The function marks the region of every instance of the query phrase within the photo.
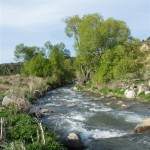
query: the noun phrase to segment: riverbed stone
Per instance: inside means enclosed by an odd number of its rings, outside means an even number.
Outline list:
[[[69,149],[74,150],[81,150],[85,148],[85,146],[81,138],[78,134],[71,132],[71,134],[70,132],[62,142],[63,145]]]
[[[131,106],[128,104],[122,104],[120,108],[119,109],[119,110],[123,110],[129,108]]]
[[[120,105],[124,104],[123,103],[123,101],[119,101],[115,104]]]
[[[49,109],[41,108],[39,112],[43,114],[50,112],[49,111]]]
[[[131,99],[137,98],[136,97],[136,92],[132,89],[126,89],[124,93],[125,97]]]
[[[145,119],[139,124],[135,127],[134,132],[135,133],[144,133],[142,132],[147,133],[149,133],[150,135],[150,118],[147,118]]]
[[[146,91],[144,92],[145,94],[146,95],[150,94],[150,91]]]

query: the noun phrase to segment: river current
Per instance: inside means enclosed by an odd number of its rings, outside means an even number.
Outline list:
[[[72,132],[78,133],[84,142],[87,147],[86,150],[150,150],[150,136],[143,134],[133,135],[135,134],[130,134],[133,130],[135,126],[139,123],[145,118],[150,117],[150,104],[139,103],[139,102],[128,100],[125,101],[130,107],[124,110],[120,110],[120,106],[116,104],[120,99],[115,100],[111,97],[104,97],[97,94],[92,93],[88,92],[79,92],[73,91],[69,86],[50,91],[47,93],[45,97],[39,99],[35,105],[38,109],[40,107],[49,109],[50,111],[43,119],[42,117],[42,122],[52,130],[61,135],[61,137],[65,136],[67,133]]]

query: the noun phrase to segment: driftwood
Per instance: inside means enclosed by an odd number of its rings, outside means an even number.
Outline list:
[[[0,124],[0,141],[1,143],[3,139],[3,135],[4,127],[3,129],[4,123],[4,118],[1,117],[0,122],[1,126]]]
[[[41,122],[39,123],[38,124],[41,130],[41,132],[42,144],[45,145],[45,137],[43,128]]]

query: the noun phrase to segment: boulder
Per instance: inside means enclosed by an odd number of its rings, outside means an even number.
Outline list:
[[[145,94],[146,95],[150,94],[150,91],[146,91],[144,92]]]
[[[10,104],[15,102],[14,98],[12,97],[6,96],[3,98],[2,105],[2,106],[7,107],[9,106],[7,105],[11,105]]]
[[[109,106],[113,103],[109,102],[107,103],[105,104]]]
[[[120,105],[124,104],[123,103],[123,101],[119,101],[115,104]]]
[[[142,132],[146,133],[150,133],[150,118],[147,118],[145,119],[139,124],[135,127],[134,132],[135,133],[142,133]]]
[[[42,108],[44,109],[41,108],[39,112],[43,114],[46,113],[50,112],[49,111],[49,109],[46,109]]]
[[[142,84],[138,86],[138,90],[137,95],[138,95],[143,92],[148,91],[149,91],[149,87],[143,84]]]
[[[26,112],[28,112],[32,106],[30,102],[22,98],[18,98],[14,96],[6,96],[3,98],[2,105],[3,107],[10,108],[10,107],[13,108],[15,107],[16,109]]]
[[[124,94],[126,98],[130,98],[131,99],[136,98],[136,92],[132,89],[126,89],[124,93]]]
[[[66,138],[62,141],[62,144],[69,149],[74,150],[81,150],[85,148],[85,146],[79,135],[76,135],[78,134],[71,132],[73,133],[69,133]]]
[[[131,106],[127,104],[122,104],[120,108],[119,109],[119,110],[123,110],[129,108]]]
[[[43,113],[41,113],[33,107],[34,108],[31,108],[28,112],[28,114],[32,117],[42,118],[44,116]]]

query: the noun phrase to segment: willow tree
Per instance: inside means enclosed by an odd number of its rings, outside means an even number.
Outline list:
[[[116,46],[121,44],[127,40],[130,36],[130,32],[125,22],[117,20],[110,18],[105,21],[101,15],[96,13],[97,14],[92,14],[86,15],[81,18],[79,16],[75,16],[67,18],[65,22],[66,23],[66,27],[65,31],[67,36],[71,37],[73,36],[75,41],[74,44],[76,51],[77,56],[76,58],[75,65],[78,72],[79,72],[82,79],[82,82],[87,82],[90,78],[91,74],[93,74],[97,73],[98,69],[101,64],[100,63],[101,57],[104,52],[109,49],[113,49]]]

